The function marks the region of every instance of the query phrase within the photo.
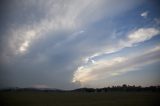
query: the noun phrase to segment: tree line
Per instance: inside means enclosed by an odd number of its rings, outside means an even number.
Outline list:
[[[115,91],[120,92],[135,92],[133,91],[137,92],[148,91],[155,92],[159,92],[160,90],[160,86],[153,86],[145,87],[132,85],[134,86],[132,86],[124,84],[121,86],[114,86],[110,87],[98,88],[82,88],[76,89],[73,91],[78,92],[117,92]]]

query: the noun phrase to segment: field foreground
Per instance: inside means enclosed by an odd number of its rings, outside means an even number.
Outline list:
[[[25,91],[21,92],[0,92],[0,106],[160,106],[159,97],[160,99],[160,93],[154,92],[116,92],[98,93],[89,93],[77,92],[79,93],[73,92],[61,92],[57,93],[53,92],[30,92]]]

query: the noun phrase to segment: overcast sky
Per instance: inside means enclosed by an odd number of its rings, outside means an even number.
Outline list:
[[[126,84],[147,86],[160,84],[160,35],[160,15],[157,11],[160,9],[158,0],[2,0],[0,4],[0,87],[25,87],[48,88],[71,89],[82,87],[101,87]]]

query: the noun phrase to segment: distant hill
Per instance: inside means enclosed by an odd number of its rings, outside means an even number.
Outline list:
[[[160,86],[151,86],[147,87],[135,86],[125,85],[125,84],[121,86],[103,87],[105,88],[80,88],[72,90],[64,90],[52,88],[19,88],[17,87],[13,88],[9,88],[1,89],[0,91],[34,91],[49,92],[118,92],[116,91],[121,92],[133,92],[137,91],[135,92],[149,91],[156,92],[160,92]]]

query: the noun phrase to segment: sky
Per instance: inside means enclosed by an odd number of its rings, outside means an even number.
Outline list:
[[[140,86],[160,85],[160,19],[160,15],[158,11],[160,9],[158,0],[9,0],[2,0],[0,4],[0,73],[0,88],[11,87],[23,87],[47,88],[68,89],[73,89],[83,87],[92,87],[96,88],[126,84]]]

